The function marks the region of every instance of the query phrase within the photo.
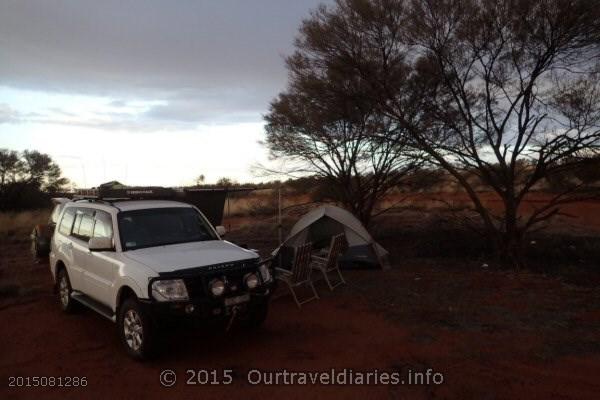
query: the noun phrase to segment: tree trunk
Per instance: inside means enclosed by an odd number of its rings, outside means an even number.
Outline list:
[[[493,250],[497,260],[504,266],[518,270],[522,269],[525,265],[523,250],[523,233],[511,222],[504,227],[504,229],[498,229],[493,232],[488,232],[488,236],[492,238]]]
[[[519,205],[518,201],[514,198],[513,191],[509,189],[504,198],[505,212],[504,211],[505,222],[505,226],[502,250],[507,264],[519,271],[524,265],[523,253],[522,252],[523,245],[522,241],[523,237],[523,233],[518,224],[518,209]]]

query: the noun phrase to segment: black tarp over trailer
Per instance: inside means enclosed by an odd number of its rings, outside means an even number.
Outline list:
[[[222,223],[225,201],[228,193],[228,189],[209,189],[205,190],[201,189],[184,189],[183,194],[183,199],[179,200],[193,205],[200,209],[213,225],[214,226],[223,224]]]
[[[160,187],[107,187],[102,185],[98,190],[98,198],[109,200],[129,199],[144,200],[170,200],[184,202],[195,206],[203,212],[203,213],[214,226],[222,224],[225,201],[229,192],[251,191],[256,190],[253,188],[190,188],[176,189]]]

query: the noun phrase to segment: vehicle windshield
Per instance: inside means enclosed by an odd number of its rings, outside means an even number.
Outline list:
[[[179,207],[177,208],[161,208],[137,210],[120,212],[118,218],[121,241],[124,250],[131,250],[143,248],[190,242],[197,242],[218,239],[213,230],[203,216],[192,207]]]

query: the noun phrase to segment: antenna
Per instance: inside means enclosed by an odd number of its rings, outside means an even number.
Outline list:
[[[278,233],[279,245],[283,244],[282,243],[282,214],[281,216],[282,210],[281,187],[281,181],[278,186]]]

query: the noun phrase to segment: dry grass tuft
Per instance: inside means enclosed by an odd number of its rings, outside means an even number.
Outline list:
[[[226,200],[225,207],[225,213],[229,213],[230,216],[239,216],[248,215],[254,199],[254,197],[247,196],[249,197],[243,197],[233,198]]]
[[[255,216],[276,215],[278,206],[278,196],[276,190],[262,190],[259,192],[234,196],[225,201],[224,214],[227,216]],[[283,195],[282,198],[282,208],[305,202],[305,196],[298,195],[292,196]]]
[[[29,234],[35,225],[45,223],[47,222],[51,211],[47,209],[41,209],[43,210],[38,210],[18,212],[0,212],[0,238],[19,236]]]

